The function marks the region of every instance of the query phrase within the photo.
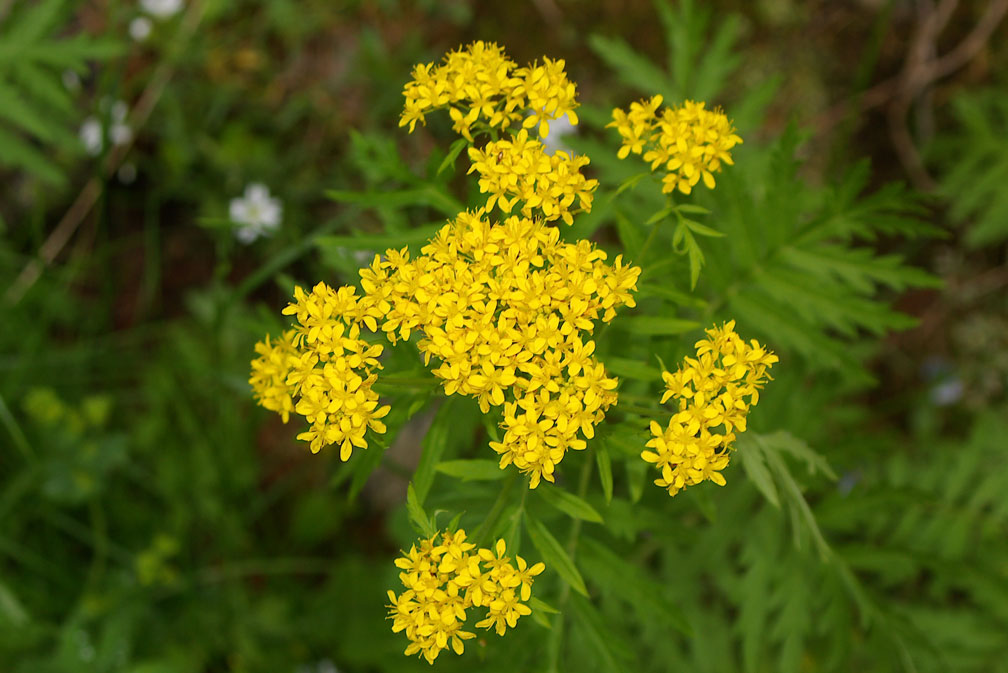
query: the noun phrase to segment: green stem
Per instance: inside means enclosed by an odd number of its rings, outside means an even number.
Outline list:
[[[563,606],[568,600],[570,592],[570,585],[563,583],[556,607],[560,612],[553,626],[550,639],[547,646],[548,671],[556,671],[563,639],[563,633],[565,629]],[[584,456],[585,460],[580,475],[577,495],[583,499],[587,492],[595,462],[588,456]],[[580,533],[583,523],[581,519],[575,518],[572,523],[566,546],[569,557],[574,560]]]
[[[487,516],[470,539],[475,544],[479,547],[484,546],[485,539],[489,534],[507,503],[511,491],[517,479],[518,472],[515,470],[511,470],[510,475],[507,479],[491,509]]]
[[[0,419],[6,427],[13,441],[14,445],[22,454],[26,461],[30,463],[34,461],[36,457],[34,450],[9,409],[1,394],[0,397]]]

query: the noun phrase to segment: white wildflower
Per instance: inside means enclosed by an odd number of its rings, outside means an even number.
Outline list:
[[[128,143],[133,137],[131,128],[125,123],[128,113],[128,105],[122,101],[111,102],[107,99],[103,99],[100,104],[100,109],[107,112],[108,121],[107,130],[107,136],[114,146]],[[102,122],[97,117],[89,116],[83,123],[79,131],[79,136],[86,152],[93,156],[99,155],[104,148],[104,142],[105,136]]]
[[[152,30],[152,23],[150,19],[143,16],[134,18],[130,23],[128,30],[132,39],[138,42],[145,41],[149,36]]]
[[[268,188],[258,182],[247,185],[243,196],[231,200],[229,210],[230,219],[240,226],[236,229],[235,234],[239,241],[245,244],[249,244],[261,236],[265,236],[270,234],[279,227],[282,217],[282,205],[279,199],[271,197]]]
[[[79,137],[86,151],[89,155],[96,156],[101,153],[103,146],[103,131],[102,126],[98,119],[94,117],[88,117],[83,123],[79,131]]]
[[[158,19],[165,19],[174,15],[180,11],[183,4],[182,0],[140,0],[141,8],[148,14]]]

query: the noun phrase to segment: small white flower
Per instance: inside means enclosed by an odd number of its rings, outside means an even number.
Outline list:
[[[83,123],[79,131],[79,136],[86,152],[90,155],[95,156],[101,153],[103,145],[103,135],[102,126],[96,117],[88,117]]]
[[[259,237],[268,235],[279,227],[282,217],[282,205],[279,200],[270,196],[268,188],[258,183],[252,183],[247,186],[242,197],[232,199],[229,208],[230,219],[240,226],[236,229],[235,234],[239,241],[246,244],[250,243]]]
[[[100,109],[108,112],[108,137],[114,145],[121,145],[129,142],[132,138],[132,130],[125,122],[128,112],[128,106],[124,101],[118,101],[112,103],[107,99],[103,99],[100,104]],[[104,147],[103,125],[98,118],[92,116],[85,119],[79,131],[79,136],[87,153],[93,156],[100,154]]]
[[[140,5],[145,12],[158,19],[165,19],[174,15],[180,11],[183,4],[182,0],[140,0]]]
[[[133,19],[129,25],[129,33],[132,39],[138,42],[145,41],[149,36],[152,30],[152,24],[149,18],[141,16]]]

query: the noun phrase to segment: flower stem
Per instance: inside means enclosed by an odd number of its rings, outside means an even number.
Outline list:
[[[561,589],[556,608],[561,611],[556,618],[547,647],[548,671],[556,671],[562,644],[565,621],[562,608],[569,598],[570,586],[564,583]],[[594,462],[587,454],[580,475],[578,489],[578,496],[583,499],[586,494],[591,477]],[[582,519],[574,518],[571,527],[566,546],[569,557],[574,560],[582,524]]]

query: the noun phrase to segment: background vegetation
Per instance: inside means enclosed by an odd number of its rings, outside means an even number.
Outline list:
[[[696,295],[689,295],[689,261],[668,253],[671,236],[645,249],[643,223],[662,203],[642,189],[577,221],[573,233],[629,255],[645,268],[637,314],[617,318],[600,348],[623,355],[610,365],[630,395],[654,396],[643,381],[687,352],[695,336],[646,319],[677,314],[705,323],[728,318],[782,355],[722,489],[706,483],[672,499],[647,483],[635,436],[604,432],[597,448],[565,459],[567,489],[594,469],[586,499],[606,523],[585,522],[575,558],[590,600],[543,576],[536,593],[552,604],[562,594],[564,618],[526,619],[504,642],[491,635],[436,665],[451,670],[1008,671],[1008,399],[1008,197],[1006,2],[845,2],[473,2],[189,1],[167,17],[144,11],[160,3],[0,1],[0,670],[13,672],[394,671],[429,668],[400,654],[406,641],[385,622],[384,591],[396,582],[392,558],[415,537],[404,507],[406,485],[424,451],[426,509],[464,510],[473,528],[493,509],[500,482],[459,482],[432,460],[486,456],[486,432],[468,400],[437,401],[431,390],[401,392],[389,422],[393,445],[343,466],[328,452],[313,456],[276,417],[254,406],[246,381],[254,341],[278,329],[293,284],[353,283],[361,254],[418,242],[466,196],[466,181],[437,172],[452,137],[445,122],[410,136],[396,126],[409,69],[474,39],[499,41],[517,62],[560,56],[578,85],[583,129],[568,144],[590,155],[594,173],[609,190],[639,169],[615,158],[615,137],[602,130],[612,107],[655,93],[722,104],[746,140],[714,192],[696,196],[724,239],[700,239],[706,259]],[[252,183],[263,183],[284,206],[276,234],[245,245],[236,240],[228,205]],[[503,514],[499,529],[521,542],[521,511],[566,543],[572,525],[540,494]],[[146,16],[151,34],[132,38],[131,23]]]

